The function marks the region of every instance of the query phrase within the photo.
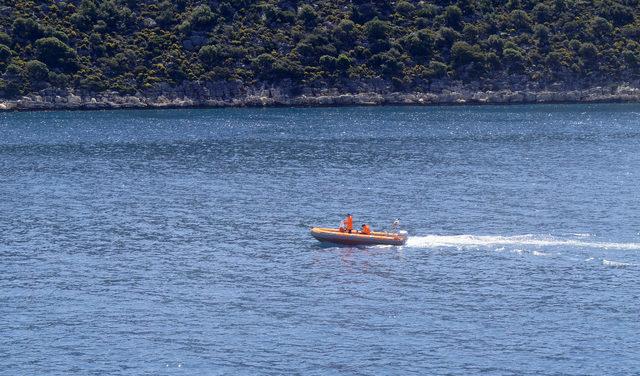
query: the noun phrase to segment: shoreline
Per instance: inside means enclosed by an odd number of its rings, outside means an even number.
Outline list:
[[[79,95],[67,92],[67,96],[30,94],[19,99],[5,100],[0,99],[0,112],[90,110],[147,109],[251,108],[286,107],[340,107],[363,106],[457,106],[480,105],[573,104],[608,103],[640,103],[640,88],[623,85],[612,88],[596,87],[582,90],[560,91],[543,90],[539,91],[513,91],[509,90],[489,91],[445,90],[439,93],[420,92],[410,93],[393,92],[383,93],[374,92],[350,93],[331,93],[315,95],[286,96],[276,89],[266,89],[242,96],[227,98],[217,98],[178,96],[172,94],[147,96],[139,94],[135,95],[120,95],[113,92]]]
[[[1,107],[4,102],[0,101],[0,114],[7,113],[44,112],[54,112],[59,111],[74,112],[97,111],[140,110],[141,111],[191,109],[191,110],[204,109],[259,109],[292,108],[308,109],[317,108],[371,107],[473,107],[496,106],[543,105],[562,105],[585,104],[640,104],[640,99],[636,100],[602,99],[603,100],[583,101],[568,101],[526,102],[492,102],[440,103],[393,103],[389,102],[376,104],[367,103],[361,104],[357,103],[351,104],[327,104],[317,105],[295,104],[246,105],[221,106],[215,105],[173,105],[153,106],[125,107],[121,106],[117,107],[101,106],[102,107],[89,106],[48,108],[19,108],[5,109]]]

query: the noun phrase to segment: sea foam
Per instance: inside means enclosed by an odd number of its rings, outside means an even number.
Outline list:
[[[613,267],[623,267],[632,266],[635,264],[609,260],[603,259],[602,262],[603,265]]]

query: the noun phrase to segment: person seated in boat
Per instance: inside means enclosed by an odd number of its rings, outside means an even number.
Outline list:
[[[346,229],[346,224],[344,218],[340,223],[338,228],[339,232],[344,232],[348,231]]]
[[[362,227],[361,234],[369,235],[371,234],[371,230],[368,224],[363,224]]]

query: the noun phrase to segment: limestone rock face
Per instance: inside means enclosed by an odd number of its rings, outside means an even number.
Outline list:
[[[418,88],[413,92],[397,92],[382,79],[369,79],[345,83],[343,91],[321,83],[311,87],[297,87],[287,80],[272,86],[260,85],[252,86],[236,80],[198,81],[184,81],[174,85],[160,83],[151,88],[133,95],[127,94],[123,95],[113,91],[96,93],[49,87],[18,99],[0,99],[0,110],[84,109],[202,107],[276,106],[336,106],[393,104],[406,105],[461,104],[492,104],[619,101],[640,102],[640,82],[626,83],[604,87],[598,86],[585,89],[566,89],[559,85],[536,89],[514,81],[508,89],[495,84],[466,86],[460,82],[437,80]]]
[[[82,102],[82,98],[78,96],[71,93],[71,94],[68,95],[67,99],[67,103],[73,106],[74,105],[80,105]]]

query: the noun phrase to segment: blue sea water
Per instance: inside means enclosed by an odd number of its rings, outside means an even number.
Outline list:
[[[511,106],[230,109],[0,113],[0,375],[137,374],[162,375],[279,374],[626,375],[640,374],[640,105],[631,104]],[[336,226],[346,212],[354,213],[356,225],[365,221],[380,230],[398,216],[410,235],[407,246],[357,248],[322,246],[307,234],[310,225]]]

